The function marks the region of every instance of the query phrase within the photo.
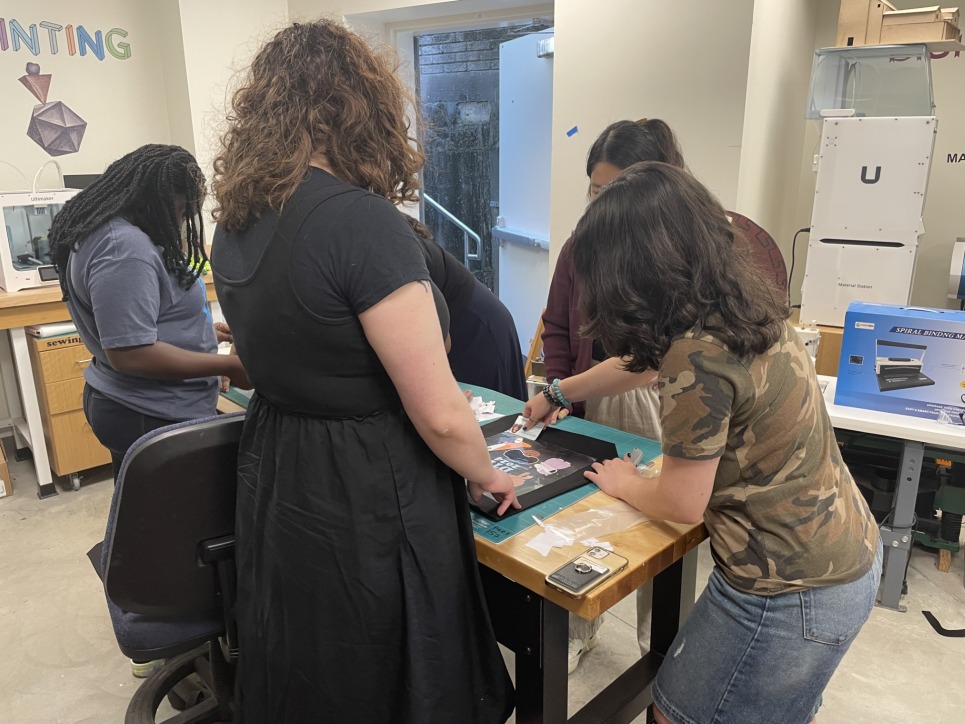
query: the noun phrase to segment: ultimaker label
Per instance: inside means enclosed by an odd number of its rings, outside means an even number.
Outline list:
[[[894,333],[953,340],[960,341],[965,341],[965,333],[917,328],[894,326],[890,331]]]

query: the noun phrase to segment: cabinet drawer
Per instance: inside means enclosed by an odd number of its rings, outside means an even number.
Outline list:
[[[45,391],[48,409],[51,415],[83,409],[83,391],[86,383],[83,377],[77,378],[55,382],[45,385]]]
[[[109,463],[111,459],[110,452],[99,443],[89,425],[82,410],[51,415],[49,422],[48,450],[54,472],[61,476]]]
[[[39,355],[42,379],[45,384],[71,379],[81,378],[85,369],[92,360],[92,354],[82,344],[63,348],[43,351]]]

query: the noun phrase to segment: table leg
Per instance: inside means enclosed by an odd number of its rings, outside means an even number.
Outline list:
[[[11,423],[22,417],[19,388],[17,383],[16,368],[13,362],[13,356],[9,335],[0,335],[0,373]],[[26,439],[20,432],[16,424],[12,424],[15,449],[20,450],[28,447]]]
[[[479,565],[480,572],[497,641],[515,652],[516,690],[516,720],[519,724],[567,722],[567,652],[568,612],[483,565]],[[653,615],[651,633],[651,651],[601,691],[569,720],[572,724],[597,724],[602,721],[618,723],[631,721],[651,703],[651,683],[679,628],[694,606],[697,551],[693,549],[655,577]]]
[[[896,488],[894,505],[890,518],[890,524],[882,524],[879,528],[884,549],[884,564],[879,599],[881,606],[904,612],[907,608],[899,604],[913,540],[913,527],[924,447],[922,442],[904,441]]]
[[[516,653],[516,721],[520,724],[562,722],[567,721],[568,685],[567,676],[568,612],[555,604],[536,596],[542,611],[539,623],[540,636],[542,643],[538,651],[532,650]]]
[[[568,612],[481,564],[480,572],[497,640],[515,653],[516,693],[516,721],[520,724],[537,724],[563,722],[567,721],[567,699],[568,695],[567,652]]]
[[[689,615],[694,605],[696,584],[697,549],[695,547],[654,579],[654,585],[651,627],[651,651],[662,656],[667,654],[680,627]]]
[[[38,497],[43,498],[57,495],[56,486],[53,482],[45,441],[38,400],[28,349],[26,335],[22,327],[9,329],[11,347],[21,394],[25,423],[15,420],[15,429],[24,437],[31,450],[36,469],[38,489]]]

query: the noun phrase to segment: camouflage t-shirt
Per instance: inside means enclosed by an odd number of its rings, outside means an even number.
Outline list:
[[[668,456],[693,460],[720,459],[711,498],[704,516],[716,562],[729,582],[740,590],[767,595],[851,582],[861,577],[871,567],[879,533],[868,507],[841,458],[813,366],[799,338],[787,322],[781,337],[766,353],[740,360],[710,334],[694,329],[673,341],[659,368],[663,451]]]

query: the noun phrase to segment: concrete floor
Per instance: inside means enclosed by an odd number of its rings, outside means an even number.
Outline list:
[[[38,501],[32,463],[18,463],[8,458],[16,494],[0,500],[0,722],[5,724],[121,722],[129,700],[140,681],[131,677],[129,662],[117,651],[100,584],[86,556],[87,550],[102,537],[112,491],[109,467],[88,472],[80,492],[62,491],[59,497]],[[907,614],[876,608],[827,689],[819,719],[823,724],[845,722],[957,724],[965,720],[965,639],[941,638],[928,625],[920,611],[931,610],[947,628],[965,628],[965,595],[962,552],[955,556],[951,573],[938,573],[934,555],[919,549],[914,552],[908,576]],[[584,658],[570,680],[570,712],[576,710],[638,657],[635,635],[635,604],[632,596],[614,608],[601,630],[601,644]],[[706,545],[701,547],[698,585],[701,589],[711,566]]]

